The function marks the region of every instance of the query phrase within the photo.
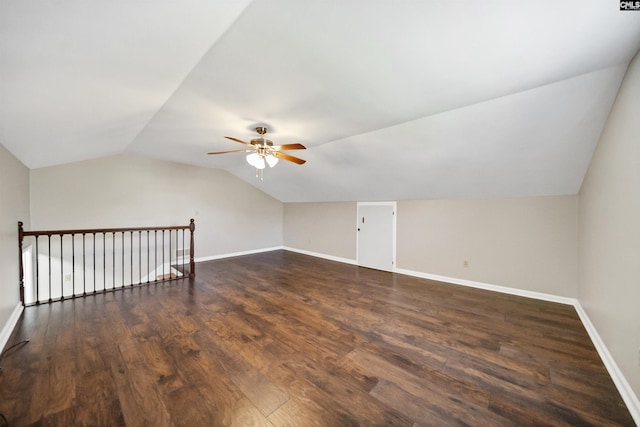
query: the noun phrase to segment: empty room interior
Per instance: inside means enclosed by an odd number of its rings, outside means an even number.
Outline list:
[[[0,425],[253,426],[640,425],[640,2],[622,0],[445,2],[243,0],[231,1],[182,0],[86,2],[78,0],[0,2]]]

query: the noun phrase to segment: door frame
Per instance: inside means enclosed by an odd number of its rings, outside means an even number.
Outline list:
[[[360,206],[391,206],[393,210],[392,221],[392,270],[384,270],[387,271],[391,271],[392,272],[396,270],[396,235],[397,213],[397,201],[382,201],[380,202],[357,202],[356,217],[356,265],[360,266],[359,242],[359,238],[358,227],[360,215]]]

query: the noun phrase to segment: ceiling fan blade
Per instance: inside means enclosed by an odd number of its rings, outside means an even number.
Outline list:
[[[230,151],[212,152],[206,153],[209,154],[224,154],[228,153],[243,152],[250,152],[253,150],[230,150]]]
[[[302,159],[295,157],[285,153],[275,151],[277,152],[275,152],[270,153],[274,156],[300,165],[305,163],[306,161]]]
[[[298,143],[294,144],[287,144],[274,146],[270,147],[272,150],[278,151],[293,150],[298,150],[305,149],[307,148],[303,145]]]
[[[252,144],[246,142],[239,139],[233,137],[225,136],[225,138],[229,139],[242,144],[246,145],[251,146]]]

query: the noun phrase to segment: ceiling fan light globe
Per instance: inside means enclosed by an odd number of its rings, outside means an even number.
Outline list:
[[[247,162],[252,166],[256,167],[257,169],[258,165],[257,165],[260,160],[260,156],[257,153],[253,152],[255,153],[248,154],[246,157]]]
[[[279,159],[276,157],[270,154],[271,155],[266,156],[266,161],[270,168],[272,168],[278,163]]]
[[[259,156],[257,161],[255,162],[254,166],[258,169],[264,169],[266,165],[264,157],[261,157]]]

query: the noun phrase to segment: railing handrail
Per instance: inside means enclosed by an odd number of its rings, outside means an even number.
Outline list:
[[[121,232],[144,231],[178,230],[183,229],[188,230],[195,221],[191,219],[191,225],[170,226],[140,227],[107,228],[89,229],[76,229],[54,230],[29,230],[31,231],[23,230],[22,232],[23,236],[41,236],[45,235],[50,236],[57,235],[80,234],[95,234]],[[22,227],[23,223],[19,221],[19,226]]]

